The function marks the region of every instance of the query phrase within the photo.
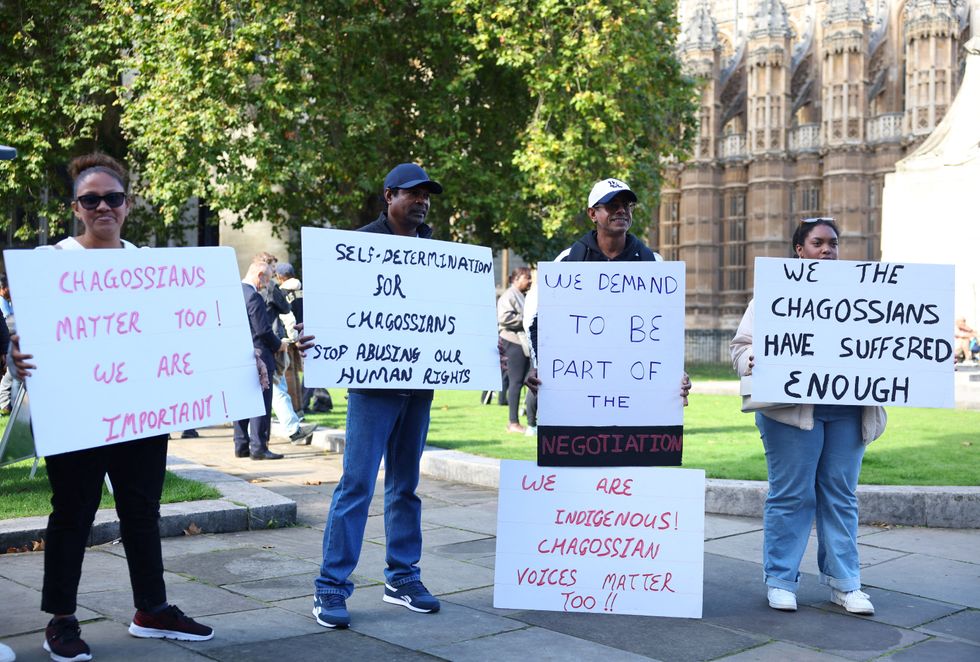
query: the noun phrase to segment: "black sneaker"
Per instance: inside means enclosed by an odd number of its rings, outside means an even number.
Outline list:
[[[440,602],[426,588],[421,581],[415,581],[395,588],[386,583],[383,601],[394,604],[404,606],[413,611],[423,613],[434,613],[440,610]]]
[[[78,662],[87,661],[92,659],[89,646],[80,638],[80,625],[75,617],[54,620],[53,618],[46,627],[43,647],[50,655],[51,659],[57,662]]]
[[[162,638],[186,641],[203,641],[210,640],[213,636],[213,629],[209,627],[198,623],[186,615],[173,604],[162,611],[155,613],[139,610],[137,611],[129,628],[129,633],[133,636],[143,638]]]
[[[300,425],[295,433],[294,433],[289,436],[290,441],[297,445],[309,445],[309,439],[313,433],[317,429],[317,425],[313,424],[307,425]]]
[[[332,594],[315,595],[313,613],[317,622],[325,627],[343,629],[348,628],[350,624],[350,616],[346,606],[346,599],[340,594],[330,593]]]

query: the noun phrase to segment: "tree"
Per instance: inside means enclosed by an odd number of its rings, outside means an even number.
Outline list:
[[[103,90],[107,98],[117,98],[121,129],[138,176],[135,188],[169,227],[177,227],[188,200],[197,196],[213,208],[236,212],[239,223],[268,218],[281,230],[310,225],[357,227],[379,213],[381,180],[388,168],[401,161],[418,161],[447,187],[430,216],[438,237],[513,248],[530,259],[550,256],[583,230],[585,198],[594,180],[607,176],[626,178],[652,210],[659,183],[660,159],[683,149],[693,117],[693,87],[682,76],[672,48],[677,32],[673,2],[468,0],[389,3],[372,0],[104,0],[100,2],[110,36],[98,52],[118,53]]]
[[[0,141],[18,149],[18,160],[0,163],[0,229],[8,230],[12,215],[29,218],[45,217],[53,234],[64,230],[70,217],[65,204],[70,195],[65,169],[66,161],[77,151],[111,144],[119,147],[118,134],[113,128],[111,108],[115,88],[116,60],[121,37],[110,30],[97,3],[87,1],[39,0],[24,1],[3,0],[0,5]],[[16,230],[16,239],[29,240],[35,231],[35,227],[23,223]]]

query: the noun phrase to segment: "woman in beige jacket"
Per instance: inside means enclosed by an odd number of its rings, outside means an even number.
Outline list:
[[[883,408],[820,404],[801,404],[756,412],[756,422],[765,448],[769,485],[764,514],[763,566],[770,608],[794,612],[797,608],[796,595],[800,579],[799,567],[815,520],[818,539],[818,563],[821,583],[831,586],[831,600],[851,613],[873,615],[874,608],[867,594],[861,591],[860,570],[857,546],[858,508],[856,490],[866,444],[881,435],[886,424]],[[793,235],[793,248],[801,259],[837,259],[839,232],[833,219],[820,218],[803,220]],[[739,376],[751,375],[753,366],[752,345],[754,313],[754,302],[750,302],[731,345],[733,365]]]

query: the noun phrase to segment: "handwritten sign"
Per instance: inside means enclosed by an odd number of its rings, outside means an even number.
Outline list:
[[[655,468],[577,468],[543,469],[525,461],[501,461],[494,585],[494,606],[500,608],[701,618],[702,611],[705,472],[698,470]]]
[[[37,454],[51,455],[254,416],[264,411],[242,291],[232,248],[158,248],[135,250],[6,250],[4,256],[17,315],[22,351],[33,355],[37,370],[27,379]]]
[[[685,268],[682,262],[557,263],[539,264],[538,371],[542,383],[538,408],[538,463],[543,466],[675,466],[681,463],[683,435],[683,404],[680,394],[684,360]]]
[[[953,328],[954,266],[873,262],[755,258],[755,294],[753,399],[765,402],[819,403],[953,408],[955,401],[954,385]]]
[[[307,386],[417,389],[500,390],[501,379],[496,326],[492,255],[490,248],[381,234],[316,228],[302,228],[306,330],[316,335],[317,345],[306,354],[305,375]]]

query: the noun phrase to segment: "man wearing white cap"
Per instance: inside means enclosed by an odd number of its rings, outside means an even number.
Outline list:
[[[625,182],[611,177],[598,182],[593,186],[588,199],[588,215],[595,225],[595,228],[577,240],[573,246],[559,254],[555,261],[662,261],[663,257],[651,250],[633,235],[629,233],[632,222],[632,216],[637,197]]]
[[[558,255],[554,261],[559,262],[620,261],[664,261],[660,255],[649,248],[628,231],[632,224],[632,216],[637,197],[624,181],[608,177],[596,183],[589,194],[587,212],[596,227],[581,237],[569,248]],[[532,392],[536,393],[541,383],[535,366],[524,382]],[[529,329],[533,357],[536,362],[537,346],[537,320],[536,315]],[[688,404],[687,398],[691,388],[689,376],[684,372],[681,384],[681,395],[684,405]]]

